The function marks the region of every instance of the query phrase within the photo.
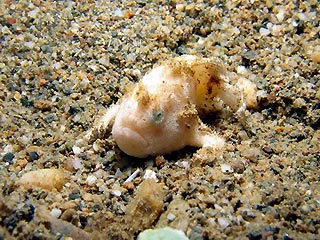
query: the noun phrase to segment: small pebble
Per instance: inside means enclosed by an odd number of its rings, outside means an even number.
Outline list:
[[[123,187],[128,190],[130,190],[134,189],[134,184],[131,182],[127,182],[123,184]]]
[[[294,100],[293,104],[294,108],[301,108],[307,105],[306,104],[306,103],[304,99],[302,98],[298,98]]]
[[[37,7],[33,9],[34,10],[29,11],[28,16],[32,18],[36,18],[38,14],[40,11],[41,10]]]
[[[62,212],[60,209],[55,208],[53,209],[52,209],[50,213],[53,217],[58,218],[59,218]]]
[[[175,163],[177,164],[176,165],[182,168],[188,169],[189,167],[189,161],[179,161]]]
[[[74,200],[80,198],[81,198],[81,194],[77,193],[71,193],[73,194],[69,194],[69,198],[70,200]]]
[[[221,164],[221,171],[224,173],[233,173],[233,169],[231,165],[225,164]]]
[[[230,225],[230,220],[227,218],[223,217],[219,217],[218,220],[218,222],[221,228],[224,229]]]
[[[31,161],[34,161],[39,159],[39,154],[37,152],[33,151],[31,152],[28,153],[28,154]]]
[[[81,153],[81,149],[79,147],[75,146],[74,147],[73,145],[72,150],[75,155],[77,155]]]
[[[243,157],[247,158],[254,162],[257,161],[258,157],[260,154],[260,150],[258,148],[254,147],[246,147],[248,148],[243,148],[240,150]]]
[[[123,11],[122,11],[118,9],[114,11],[114,16],[116,17],[120,17],[120,18],[124,17],[124,15]]]
[[[7,23],[10,25],[14,25],[12,24],[16,23],[16,18],[12,17],[11,17],[7,19]]]
[[[120,197],[121,195],[121,191],[119,190],[111,190],[110,192],[113,196]]]
[[[285,16],[285,9],[284,8],[280,8],[278,14],[277,12],[276,16],[279,22],[282,22],[284,20]]]
[[[320,51],[316,52],[313,52],[310,56],[311,60],[316,63],[320,63]]]
[[[245,75],[248,71],[245,66],[238,66],[237,69],[237,73],[243,75]]]
[[[158,180],[156,176],[156,173],[154,171],[147,169],[143,177],[143,179],[155,179],[157,182]]]
[[[8,152],[10,153],[6,153],[3,157],[2,159],[4,162],[13,163],[14,155],[12,152]]]
[[[170,212],[167,216],[167,220],[171,222],[172,221],[177,217],[173,214],[171,213]]]
[[[32,41],[27,41],[29,42],[25,42],[24,45],[26,47],[32,49],[35,45],[36,44]]]
[[[122,176],[124,174],[122,172],[118,167],[115,174],[116,179],[117,178],[118,178]]]
[[[77,211],[71,208],[70,208],[68,209],[67,209],[63,212],[61,216],[61,220],[67,221],[68,222],[72,221],[72,220],[77,213],[75,212]]]
[[[266,36],[270,34],[270,31],[268,29],[264,28],[260,28],[260,30],[259,31],[262,36]]]
[[[89,175],[86,180],[86,183],[90,186],[94,186],[97,180],[97,179],[98,178],[93,175]]]

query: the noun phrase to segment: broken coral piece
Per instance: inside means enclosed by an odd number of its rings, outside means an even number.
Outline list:
[[[40,170],[36,170],[28,172],[23,175],[18,182],[18,184],[28,189],[32,188],[37,187],[48,190],[52,190],[56,189],[60,191],[67,180],[67,172],[61,169],[38,169]]]
[[[147,228],[150,228],[154,222],[158,219],[163,210],[163,206],[164,202],[163,201],[164,195],[163,184],[158,183],[153,179],[145,179],[139,186],[136,194],[133,200],[127,205],[125,214],[126,224],[130,230],[136,231],[140,231]]]

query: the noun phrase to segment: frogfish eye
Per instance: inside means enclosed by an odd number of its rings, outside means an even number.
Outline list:
[[[156,125],[162,124],[160,123],[162,122],[164,118],[164,114],[160,109],[158,112],[157,110],[154,114],[153,112],[152,121],[152,123]]]

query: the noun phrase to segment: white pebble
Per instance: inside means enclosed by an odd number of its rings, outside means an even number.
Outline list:
[[[189,162],[187,161],[178,161],[180,162],[176,162],[175,164],[180,167],[183,168],[188,169],[189,167]]]
[[[277,35],[281,33],[283,29],[283,26],[281,25],[273,25],[271,30],[273,35]]]
[[[221,228],[224,229],[230,225],[230,220],[224,217],[220,217],[219,219],[218,217],[218,222]]]
[[[245,75],[247,72],[248,71],[245,66],[238,66],[237,69],[237,73],[243,75]]]
[[[62,67],[60,62],[55,62],[52,66],[53,68],[57,70],[61,69],[61,67]]]
[[[258,90],[257,93],[257,97],[265,98],[269,96],[268,95],[267,91],[263,90]]]
[[[111,190],[110,193],[115,196],[120,197],[121,195],[121,191],[119,190]]]
[[[260,28],[259,32],[260,32],[261,35],[266,36],[270,34],[270,31],[268,29],[264,28]]]
[[[75,122],[79,122],[81,118],[81,115],[80,114],[76,114],[73,118],[74,123]]]
[[[232,166],[225,164],[221,164],[221,171],[224,173],[232,173],[233,171],[233,170]]]
[[[98,187],[99,192],[103,192],[103,193],[107,191],[107,189],[108,189],[106,185],[102,185]]]
[[[36,18],[40,10],[37,6],[36,8],[30,11],[29,10],[28,16],[32,18]]]
[[[122,172],[118,167],[115,174],[116,179],[117,178],[118,178],[122,176],[124,174]]]
[[[72,165],[75,170],[81,169],[83,167],[82,164],[81,160],[78,158],[74,158],[72,161]]]
[[[172,221],[177,217],[172,213],[168,213],[167,218],[168,221]]]
[[[267,29],[269,29],[269,30],[273,27],[273,23],[269,22],[266,24]]]
[[[295,27],[297,27],[299,23],[297,22],[299,21],[293,20],[292,21],[292,25]]]
[[[115,155],[115,151],[111,150],[107,152],[105,157],[105,161],[112,161],[114,159]]]
[[[88,66],[92,71],[96,72],[99,68],[96,64],[91,64]]]
[[[117,17],[123,17],[124,15],[124,13],[120,10],[118,9],[114,11],[114,16]]]
[[[156,173],[154,171],[147,169],[143,177],[145,179],[155,179],[157,181]]]
[[[299,19],[299,20],[303,21],[307,21],[308,19],[308,18],[305,13],[298,13],[297,15]]]
[[[142,77],[141,76],[141,71],[139,69],[135,69],[132,71],[132,75],[138,78]]]
[[[9,152],[13,152],[13,146],[9,144],[5,146],[3,150],[3,154],[5,154]]]
[[[81,153],[81,151],[80,147],[76,146],[73,146],[72,149],[74,154],[77,155]]]
[[[35,43],[32,41],[28,41],[24,43],[24,46],[31,49],[34,47]]]
[[[94,141],[92,148],[93,146],[93,150],[96,152],[99,152],[100,148],[101,150],[101,145],[99,143],[95,142]]]
[[[285,16],[285,12],[284,8],[280,8],[278,14],[277,12],[276,16],[279,22],[282,22],[283,21]]]
[[[58,218],[59,218],[62,212],[60,209],[55,208],[53,209],[52,209],[50,213],[53,217]]]
[[[109,57],[105,56],[101,57],[98,61],[99,63],[105,66],[109,66],[110,65],[110,61]]]
[[[96,183],[97,179],[94,175],[89,175],[86,180],[86,183],[90,186],[92,186]]]

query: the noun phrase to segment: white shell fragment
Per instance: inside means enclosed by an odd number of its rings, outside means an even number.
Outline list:
[[[231,76],[217,60],[189,55],[186,55],[166,61],[154,68],[148,73],[116,104],[111,106],[96,126],[91,129],[86,136],[87,140],[93,141],[104,134],[112,123],[112,135],[120,149],[128,155],[141,158],[151,155],[159,155],[169,153],[187,146],[208,147],[218,150],[224,146],[224,140],[216,134],[202,122],[199,116],[217,110],[217,106],[222,106],[221,102],[238,114],[243,112],[246,107],[246,99],[250,99],[249,104],[252,108],[256,102],[256,86],[243,76],[238,84],[232,84],[228,77]],[[233,74],[231,78],[237,78],[237,74]],[[231,79],[236,83],[238,79]]]
[[[157,182],[158,182],[157,175],[156,177],[156,172],[153,171],[149,169],[148,168],[145,172],[144,177],[143,175],[143,179],[153,179]]]
[[[233,169],[231,165],[225,164],[221,164],[221,171],[224,173],[233,173]]]
[[[139,168],[138,170],[137,168],[125,181],[124,183],[130,182],[134,180],[138,175],[140,172]]]

